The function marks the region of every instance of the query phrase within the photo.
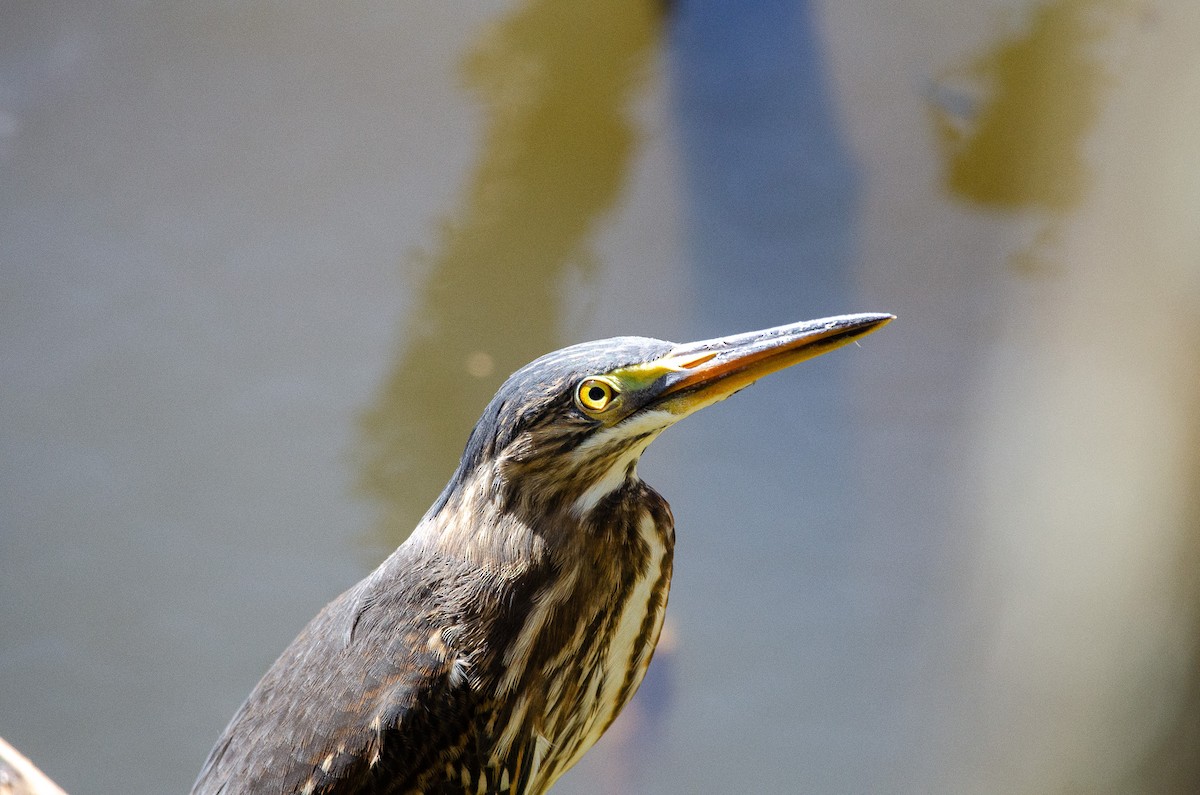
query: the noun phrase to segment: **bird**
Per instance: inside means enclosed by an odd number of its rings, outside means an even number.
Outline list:
[[[638,477],[637,464],[642,453],[666,427],[771,373],[856,340],[895,319],[891,314],[866,313],[830,317],[686,344],[641,337],[619,337],[574,345],[541,357],[510,375],[486,406],[446,487],[409,536],[376,570],[324,607],[262,677],[215,744],[194,784],[193,795],[276,793],[319,795],[385,793],[541,795],[585,754],[628,703],[647,671],[663,622],[673,568],[674,519],[667,501]]]

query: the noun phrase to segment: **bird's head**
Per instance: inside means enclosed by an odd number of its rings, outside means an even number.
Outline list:
[[[582,515],[635,475],[636,462],[649,443],[674,422],[745,387],[765,375],[842,346],[887,324],[894,316],[886,314],[852,314],[799,323],[684,345],[642,337],[620,337],[575,345],[541,357],[510,376],[489,403],[471,435],[457,472],[430,513],[435,513],[464,489],[484,489],[511,508],[534,510],[542,514],[565,509]]]

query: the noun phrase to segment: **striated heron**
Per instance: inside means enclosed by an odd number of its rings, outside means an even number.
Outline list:
[[[625,337],[580,344],[544,356],[511,375],[484,410],[450,482],[411,535],[377,570],[325,607],[287,648],[247,698],[211,752],[194,787],[193,793],[544,793],[601,736],[636,690],[649,664],[663,621],[672,569],[674,522],[667,502],[637,477],[636,466],[643,451],[667,426],[775,371],[836,348],[881,327],[893,316],[857,313],[683,345],[647,338]]]

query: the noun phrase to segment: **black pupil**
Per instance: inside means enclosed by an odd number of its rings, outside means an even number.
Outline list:
[[[601,386],[592,385],[588,391],[588,398],[594,402],[600,402],[607,396],[605,391]]]

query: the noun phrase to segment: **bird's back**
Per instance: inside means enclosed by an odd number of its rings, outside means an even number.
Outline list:
[[[193,789],[193,793],[284,792],[404,792],[404,784],[452,746],[478,708],[468,687],[457,686],[450,675],[455,662],[430,643],[439,616],[414,609],[437,583],[460,576],[450,561],[412,560],[411,549],[403,547],[376,572],[326,606],[280,656],[244,702],[213,749]],[[380,783],[385,776],[392,776],[399,788],[394,790]]]
[[[542,793],[591,746],[636,690],[658,639],[671,571],[673,530],[669,509],[658,495],[638,481],[619,491],[621,504],[607,507],[610,520],[590,534],[565,534],[588,542],[569,550],[548,549],[540,556],[524,556],[520,567],[488,571],[469,555],[449,554],[437,544],[406,542],[376,571],[323,609],[279,658],[243,704],[212,751],[193,789],[194,795],[271,792],[292,793]]]

